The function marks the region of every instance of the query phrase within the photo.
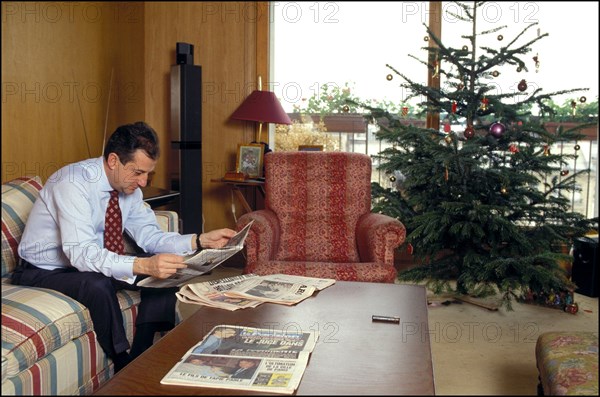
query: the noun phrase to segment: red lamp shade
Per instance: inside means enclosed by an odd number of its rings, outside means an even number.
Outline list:
[[[273,92],[266,91],[254,90],[244,101],[231,116],[232,119],[270,123],[283,124],[290,124],[292,123],[289,117],[282,107],[279,101]]]

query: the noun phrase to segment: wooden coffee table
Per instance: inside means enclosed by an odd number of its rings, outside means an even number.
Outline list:
[[[429,335],[426,290],[422,286],[339,281],[295,306],[288,306],[266,303],[256,308],[230,311],[199,306],[198,310],[130,364],[118,373],[94,394],[103,395],[246,395],[251,392],[222,389],[161,385],[160,381],[191,347],[199,341],[216,325],[239,325],[263,328],[277,328],[286,330],[319,331],[320,335],[296,394],[301,395],[357,395],[362,394],[431,395],[435,393]],[[373,315],[400,316],[400,324],[371,321]]]

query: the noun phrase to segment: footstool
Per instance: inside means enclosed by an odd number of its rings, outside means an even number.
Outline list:
[[[598,395],[598,332],[548,332],[540,335],[537,340],[536,347],[536,360],[540,382],[538,388],[538,395]]]

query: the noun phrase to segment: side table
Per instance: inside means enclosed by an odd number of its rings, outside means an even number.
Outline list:
[[[232,195],[238,198],[245,212],[252,212],[258,208],[253,209],[246,199],[244,194],[240,189],[253,189],[261,194],[263,199],[265,198],[265,192],[264,187],[265,181],[257,179],[249,179],[242,181],[229,180],[222,178],[217,179],[211,179],[211,182],[219,183],[223,183],[229,185],[232,191]],[[232,196],[232,202],[234,212],[235,210],[235,203]]]

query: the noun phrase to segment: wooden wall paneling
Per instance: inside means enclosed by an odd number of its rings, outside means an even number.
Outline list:
[[[2,9],[2,181],[29,174],[41,175],[43,182],[58,168],[66,164],[100,154],[102,150],[102,136],[104,131],[110,72],[116,63],[116,70],[127,70],[130,66],[112,54],[128,54],[139,44],[134,37],[118,41],[111,39],[126,26],[119,20],[118,3],[90,2],[73,3],[59,2],[2,2]],[[127,108],[121,112],[127,113],[132,110]],[[136,30],[130,27],[127,31]]]

